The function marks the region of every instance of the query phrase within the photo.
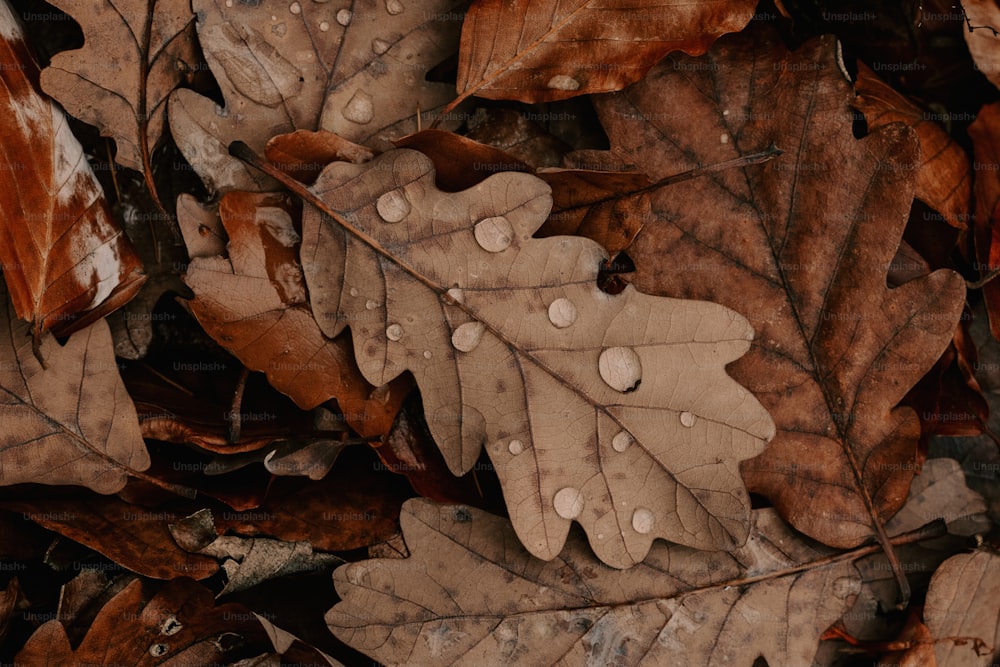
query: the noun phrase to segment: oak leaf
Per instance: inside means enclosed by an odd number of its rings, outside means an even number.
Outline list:
[[[716,163],[775,144],[787,152],[766,164],[730,170],[671,186],[652,195],[653,218],[628,251],[638,267],[633,282],[640,290],[686,298],[710,299],[741,311],[759,332],[749,353],[730,368],[734,378],[752,391],[773,414],[779,433],[763,455],[741,465],[750,490],[766,496],[797,529],[832,546],[851,547],[876,534],[885,542],[882,524],[902,506],[915,468],[920,425],[916,411],[896,405],[937,359],[954,333],[964,301],[965,283],[956,273],[942,269],[889,290],[886,272],[899,244],[913,196],[915,167],[920,164],[916,137],[908,128],[889,124],[859,141],[853,138],[850,107],[854,91],[837,66],[837,46],[832,38],[813,40],[791,54],[767,33],[750,31],[723,39],[703,59],[669,56],[640,84],[596,102],[614,151],[655,180],[676,170],[679,162]],[[692,132],[691,117],[698,117],[700,130]]]
[[[100,322],[72,335],[63,347],[48,334],[40,342],[40,355],[48,361],[49,368],[44,370],[33,353],[27,324],[16,319],[4,288],[0,286],[0,412],[3,416],[3,430],[0,434],[0,485],[27,483],[84,485],[99,493],[114,493],[125,485],[128,472],[145,470],[151,462],[142,439],[135,408],[120,378],[107,323]]]
[[[553,0],[478,0],[471,5],[463,23],[457,86],[461,100],[471,95],[533,103],[553,101],[584,94],[617,91],[639,80],[661,57],[677,49],[693,55],[702,54],[722,34],[741,30],[751,20],[756,4],[749,0],[698,2],[635,2],[624,6],[592,0],[573,0],[564,3]]]
[[[378,149],[389,147],[389,139],[416,130],[415,116],[419,109],[431,114],[451,98],[448,84],[424,81],[425,72],[457,49],[460,16],[463,0],[434,0],[430,2],[360,0],[342,8],[304,0],[269,6],[248,2],[224,3],[220,0],[194,0],[198,37],[207,61],[218,82],[226,102],[225,109],[191,90],[180,89],[171,96],[169,123],[179,148],[211,190],[264,190],[274,183],[229,157],[226,146],[238,138],[260,152],[271,137],[295,130],[330,130],[352,141]]]
[[[521,548],[508,521],[465,505],[436,505],[424,499],[413,499],[404,504],[400,522],[411,555],[406,559],[377,559],[348,564],[334,571],[334,583],[341,601],[325,615],[331,631],[344,642],[387,665],[480,664],[537,665],[568,664],[751,666],[759,654],[772,667],[811,665],[821,633],[849,608],[860,586],[860,575],[849,560],[823,560],[829,551],[812,546],[791,531],[772,510],[755,510],[749,541],[733,553],[706,552],[660,543],[654,545],[644,562],[625,572],[611,570],[592,557],[583,536],[575,532],[557,561],[539,562]]]
[[[5,168],[0,171],[0,262],[17,316],[33,322],[32,333],[37,345],[43,331],[50,330],[59,335],[67,335],[106,315],[131,299],[144,283],[141,265],[131,245],[111,217],[102,190],[60,108],[37,92],[39,70],[25,43],[17,20],[6,3],[0,3],[0,94],[0,116],[6,119],[0,134],[0,151],[4,155]]]
[[[200,63],[194,32],[194,18],[188,0],[91,0],[85,3],[73,0],[54,0],[52,4],[68,13],[80,24],[84,34],[83,48],[56,54],[41,75],[42,88],[75,117],[98,127],[104,135],[115,140],[117,147],[116,160],[119,164],[143,173],[147,183],[153,184],[151,157],[165,135],[168,95],[184,82],[185,75]],[[149,191],[156,196],[155,186]]]
[[[453,474],[467,473],[485,446],[498,474],[516,531],[530,552],[546,560],[557,556],[574,519],[583,525],[600,559],[619,568],[640,562],[655,537],[704,548],[734,548],[746,538],[749,503],[735,464],[760,452],[773,433],[771,419],[754,398],[725,374],[724,365],[747,351],[752,331],[737,313],[711,303],[650,297],[631,288],[614,297],[596,288],[598,269],[608,256],[596,243],[575,237],[530,238],[551,209],[550,187],[532,175],[513,172],[500,173],[461,193],[444,193],[435,187],[432,161],[416,151],[390,150],[364,165],[330,164],[309,191],[291,184],[327,214],[310,205],[304,210],[301,254],[313,312],[326,336],[335,336],[350,325],[359,368],[370,383],[381,386],[409,369],[420,388],[428,424]],[[332,214],[351,221],[358,239],[333,222]]]
[[[284,196],[232,191],[223,197],[218,210],[228,237],[228,257],[194,257],[190,263],[184,280],[196,295],[189,307],[208,334],[251,369],[266,373],[270,384],[293,399],[302,409],[311,409],[331,398],[336,397],[349,425],[365,437],[385,434],[409,387],[402,379],[380,392],[366,382],[355,366],[349,339],[327,340],[310,313],[301,267],[295,254],[300,239],[293,226],[291,206]]]

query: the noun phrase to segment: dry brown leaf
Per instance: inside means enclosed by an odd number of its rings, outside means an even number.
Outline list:
[[[304,210],[302,256],[314,316],[328,337],[350,326],[359,367],[370,383],[382,385],[409,369],[420,387],[428,424],[453,474],[463,474],[473,467],[484,445],[498,474],[516,531],[529,551],[546,560],[558,555],[573,520],[583,525],[599,558],[619,568],[639,563],[656,537],[703,548],[736,548],[746,537],[749,503],[735,464],[760,452],[774,431],[770,418],[753,396],[726,376],[724,365],[747,351],[752,331],[737,313],[711,303],[649,297],[630,288],[613,297],[596,288],[598,269],[608,256],[595,242],[573,237],[531,239],[552,206],[549,187],[531,174],[499,173],[468,190],[452,194],[436,189],[431,161],[416,151],[401,149],[386,152],[365,165],[331,164],[304,197],[342,215],[381,249],[375,251],[311,206]]]
[[[349,339],[329,340],[323,336],[308,307],[307,295],[296,253],[299,239],[292,222],[290,205],[284,196],[230,191],[220,202],[219,213],[228,234],[228,257],[194,257],[184,279],[197,296],[189,303],[192,311],[207,333],[252,370],[265,372],[271,385],[293,399],[304,410],[336,397],[348,424],[364,437],[385,434],[409,388],[402,379],[380,393],[365,381],[355,366]]]
[[[970,125],[968,132],[973,144],[976,172],[974,186],[975,208],[975,234],[976,268],[983,279],[992,271],[1000,269],[1000,103],[992,103],[982,107],[975,121]],[[991,280],[983,286],[984,299],[993,337],[1000,341],[1000,280]]]
[[[935,653],[938,667],[986,667],[995,664],[1000,655],[1000,576],[1000,556],[993,552],[980,550],[974,553],[953,556],[938,569],[931,581],[924,610],[925,623],[935,638]]]
[[[84,4],[74,0],[54,0],[51,4],[71,15],[81,26],[84,36],[83,48],[56,54],[41,75],[42,88],[75,117],[98,127],[104,135],[114,139],[117,146],[116,161],[123,166],[142,172],[151,186],[153,182],[151,156],[165,133],[168,96],[200,62],[194,32],[194,17],[188,0],[92,0]],[[156,197],[155,186],[148,189]]]
[[[0,485],[26,483],[82,485],[104,494],[116,492],[124,486],[129,472],[145,470],[151,462],[143,441],[135,409],[120,378],[107,325],[101,321],[71,336],[63,347],[47,334],[41,339],[40,353],[49,363],[49,369],[43,369],[33,353],[27,324],[16,319],[4,288],[0,285],[0,409],[3,425],[0,435]]]
[[[617,91],[639,79],[668,52],[679,50],[695,55],[703,53],[721,35],[743,29],[750,20],[757,4],[751,0],[711,0],[694,3],[672,0],[668,2],[639,1],[624,6],[592,0],[561,2],[554,0],[479,0],[471,5],[463,23],[457,87],[461,99],[474,95],[491,99],[506,99],[532,103],[558,100],[584,94]]]
[[[812,547],[789,530],[772,510],[756,510],[748,543],[731,553],[703,552],[658,542],[644,562],[625,572],[613,571],[592,557],[583,535],[574,533],[557,561],[539,562],[521,548],[508,521],[464,505],[437,505],[420,498],[404,504],[401,521],[410,556],[406,559],[378,559],[349,564],[334,571],[334,582],[341,601],[328,612],[325,620],[338,638],[386,665],[484,664],[495,665],[664,665],[750,667],[761,654],[771,667],[798,667],[811,664],[821,633],[848,609],[860,586],[860,578],[850,560],[820,561],[828,552]]]
[[[597,101],[599,114],[617,153],[656,180],[677,171],[679,162],[716,163],[775,144],[786,153],[763,165],[730,170],[662,188],[651,196],[655,216],[628,251],[636,263],[635,286],[648,292],[716,301],[744,313],[758,332],[750,352],[731,367],[732,375],[757,395],[774,417],[779,434],[763,454],[740,467],[750,489],[768,497],[797,529],[832,546],[851,547],[877,534],[886,543],[880,526],[902,506],[914,471],[920,426],[915,410],[895,406],[939,357],[954,333],[965,298],[965,282],[952,271],[937,271],[890,290],[886,274],[899,243],[912,201],[918,145],[912,130],[896,125],[883,127],[862,140],[854,140],[849,107],[854,92],[837,65],[837,46],[832,38],[814,40],[790,54],[768,33],[751,31],[723,39],[703,59],[669,56],[639,85]],[[664,112],[667,90],[674,113]],[[700,119],[694,132],[689,118]]]
[[[231,603],[215,607],[211,592],[193,580],[181,578],[168,582],[150,599],[143,594],[142,582],[136,579],[106,604],[80,644],[73,648],[60,621],[52,619],[39,627],[16,656],[15,665],[169,665],[173,666],[228,664],[254,650],[259,651],[270,646],[270,641],[254,615],[242,605]]]
[[[260,153],[271,137],[295,130],[330,130],[349,140],[378,149],[390,147],[389,139],[414,131],[418,109],[431,114],[451,98],[450,85],[425,81],[425,72],[457,49],[461,14],[465,0],[433,0],[417,3],[407,0],[360,0],[341,7],[309,0],[263,5],[258,2],[224,2],[220,0],[194,0],[199,41],[227,104],[224,109],[193,91],[181,89],[171,95],[169,125],[181,151],[211,190],[264,190],[274,183],[230,157],[226,149],[231,141],[241,139]]]
[[[995,86],[1000,88],[1000,8],[994,0],[960,0],[969,29],[963,31],[966,43],[975,63],[975,67]]]
[[[59,335],[67,335],[106,315],[131,299],[144,283],[141,265],[127,238],[112,220],[102,190],[60,108],[37,92],[38,68],[26,46],[17,20],[6,3],[0,3],[0,94],[0,117],[6,119],[0,131],[0,146],[5,168],[0,171],[0,262],[18,317],[33,322],[32,333],[37,344],[43,331],[50,330]]]
[[[512,109],[500,108],[483,109],[479,107],[468,121],[468,131],[466,135],[469,139],[493,146],[537,168],[562,166],[562,157],[572,149],[568,144],[549,133],[538,124],[522,113]],[[561,112],[535,113],[527,112],[529,116],[542,120],[580,122],[575,113]]]
[[[334,133],[321,130],[317,132],[298,130],[292,133],[275,136],[268,141],[265,147],[265,155],[271,163],[300,182],[311,184],[327,164],[334,161],[346,161],[356,163],[363,163],[374,157],[374,153],[368,148],[347,140]]]
[[[865,115],[869,128],[875,129],[893,122],[902,122],[914,129],[920,142],[920,162],[916,177],[916,197],[940,213],[948,224],[959,229],[967,228],[970,216],[971,182],[971,166],[965,150],[940,126],[928,118],[928,114],[883,81],[863,63],[859,62],[855,90],[857,96],[854,103]]]

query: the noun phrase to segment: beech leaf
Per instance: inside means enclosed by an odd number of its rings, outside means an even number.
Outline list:
[[[775,144],[786,153],[768,162],[680,183],[652,194],[653,217],[628,251],[637,268],[633,282],[639,290],[685,298],[712,300],[743,312],[758,332],[750,352],[730,368],[734,378],[757,395],[774,417],[779,433],[764,454],[740,466],[749,489],[768,497],[795,528],[831,546],[852,547],[876,534],[885,543],[883,524],[903,505],[915,468],[920,425],[915,410],[896,405],[945,350],[958,323],[965,296],[965,282],[953,271],[938,270],[890,290],[886,274],[899,244],[913,198],[915,169],[920,163],[915,133],[898,124],[881,127],[862,140],[854,139],[849,104],[855,95],[837,65],[837,45],[831,37],[813,40],[791,54],[763,30],[722,39],[703,59],[669,56],[641,84],[598,101],[598,110],[615,152],[655,180],[676,171],[679,163],[716,163]],[[678,113],[663,112],[667,92]],[[699,117],[699,130],[693,132],[690,117]]]
[[[75,117],[100,128],[103,135],[113,138],[117,146],[116,160],[119,164],[143,173],[152,184],[151,156],[166,131],[167,97],[200,62],[194,36],[194,18],[188,0],[53,0],[52,4],[71,15],[80,24],[84,34],[83,48],[56,54],[41,75],[42,87]]]
[[[666,54],[677,49],[693,55],[701,54],[721,35],[743,29],[753,16],[756,3],[750,0],[712,0],[694,3],[671,0],[667,2],[639,1],[623,5],[589,0],[562,2],[555,0],[478,0],[471,5],[463,23],[457,87],[461,100],[469,95],[534,103],[554,101],[585,94],[617,91],[638,80]]]
[[[497,472],[517,534],[531,553],[548,560],[560,552],[572,519],[582,523],[599,558],[619,568],[641,561],[655,537],[703,548],[735,548],[746,539],[749,502],[735,464],[760,452],[774,432],[771,418],[751,394],[730,379],[723,366],[747,351],[752,333],[744,318],[713,303],[650,297],[631,288],[614,297],[599,290],[595,280],[607,253],[592,241],[575,237],[531,238],[551,208],[550,188],[534,175],[502,172],[461,193],[444,193],[435,186],[431,159],[413,150],[396,149],[362,165],[331,163],[309,191],[289,180],[291,187],[328,213],[308,205],[303,215],[302,260],[314,315],[325,335],[333,337],[350,325],[358,365],[369,383],[382,385],[409,369],[421,390],[427,422],[453,474],[470,471],[485,446]],[[363,243],[332,221],[331,214],[350,221]]]
[[[151,462],[142,439],[135,408],[119,376],[110,331],[103,320],[71,336],[63,347],[47,334],[41,340],[40,353],[49,363],[49,369],[43,369],[33,353],[27,324],[16,319],[4,288],[0,286],[0,398],[3,429],[0,433],[0,485],[27,483],[84,485],[99,493],[113,493],[125,486],[128,472],[146,470]]]
[[[0,90],[0,117],[6,119],[0,131],[0,153],[4,155],[5,168],[0,171],[0,262],[17,316],[32,322],[36,346],[43,331],[50,330],[62,336],[82,328],[124,304],[136,294],[144,282],[140,262],[127,238],[113,221],[102,190],[60,108],[37,92],[38,68],[25,43],[17,20],[6,3],[0,3]]]
[[[625,572],[611,570],[593,558],[581,534],[574,532],[558,560],[540,563],[518,545],[509,522],[465,505],[436,505],[424,499],[410,499],[403,507],[401,522],[410,558],[368,560],[343,566],[334,571],[334,583],[341,601],[328,612],[325,619],[336,637],[386,665],[485,664],[526,665],[663,665],[751,667],[760,654],[771,667],[811,665],[821,633],[850,607],[862,581],[850,560],[820,561],[828,552],[811,546],[789,530],[772,510],[756,510],[748,542],[732,553],[702,552],[674,545],[655,544],[644,562]]]

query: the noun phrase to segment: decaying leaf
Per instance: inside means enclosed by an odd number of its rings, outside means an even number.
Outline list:
[[[486,98],[539,102],[553,101],[584,94],[617,91],[638,80],[664,55],[675,50],[701,55],[720,35],[742,29],[751,20],[756,4],[748,0],[695,2],[634,2],[624,6],[592,0],[561,2],[554,0],[480,0],[472,4],[463,23],[457,87],[461,99],[473,95]]]
[[[98,127],[104,135],[114,139],[117,146],[116,162],[143,173],[148,184],[152,185],[152,152],[162,140],[166,126],[167,97],[200,61],[194,37],[194,18],[188,0],[92,0],[82,3],[77,0],[53,0],[52,4],[68,13],[80,24],[84,34],[83,48],[57,54],[41,75],[42,88],[75,117]],[[149,190],[156,197],[155,186]]]
[[[968,29],[963,31],[964,38],[978,70],[995,86],[1000,87],[1000,7],[992,0],[961,0],[961,6],[968,23]]]
[[[730,170],[673,185],[652,195],[653,219],[628,251],[637,266],[633,284],[646,292],[719,302],[744,314],[758,332],[750,352],[731,367],[732,376],[758,396],[774,417],[779,433],[763,454],[740,467],[750,489],[768,497],[795,528],[832,546],[853,547],[877,533],[885,543],[881,525],[902,506],[915,468],[919,420],[914,410],[895,406],[944,351],[956,328],[965,297],[965,283],[957,273],[941,269],[890,290],[885,281],[912,203],[915,166],[920,164],[914,132],[897,124],[878,129],[862,140],[854,140],[849,106],[854,94],[837,65],[834,39],[816,39],[790,54],[768,32],[748,31],[739,36],[723,38],[704,59],[670,56],[639,85],[597,101],[598,111],[616,153],[655,180],[690,162],[712,164],[776,144],[785,154],[762,165]],[[667,91],[674,112],[664,112]],[[697,131],[688,119],[698,118]]]
[[[196,295],[189,305],[206,332],[251,369],[266,373],[270,384],[293,399],[302,409],[311,409],[329,399],[336,397],[348,424],[364,437],[386,434],[409,386],[400,380],[380,392],[366,382],[353,362],[350,341],[344,337],[336,341],[325,338],[310,313],[302,271],[295,254],[300,239],[292,224],[290,203],[282,196],[232,191],[221,199],[219,212],[228,236],[228,257],[193,257],[184,280]]]
[[[37,92],[39,70],[23,39],[17,20],[6,3],[0,3],[0,90],[0,117],[5,119],[0,135],[0,151],[4,159],[4,169],[0,170],[0,262],[17,316],[33,323],[32,334],[37,344],[43,331],[50,330],[61,336],[83,328],[127,302],[141,287],[144,281],[139,260],[127,239],[112,220],[100,186],[60,108]]]
[[[938,667],[986,667],[995,663],[1000,656],[1000,577],[996,576],[1000,568],[1000,557],[992,551],[978,551],[971,554],[960,554],[952,557],[941,566],[932,578],[924,610],[924,619],[935,640],[935,654]]]
[[[304,197],[343,217],[375,245],[365,245],[311,205],[304,210],[302,260],[316,322],[328,337],[350,326],[359,367],[371,384],[382,385],[409,369],[420,387],[428,425],[454,474],[467,473],[485,446],[498,474],[515,528],[529,552],[548,560],[558,555],[573,519],[583,524],[600,559],[619,568],[640,562],[655,537],[703,548],[735,548],[746,538],[749,503],[735,464],[760,452],[773,434],[773,422],[754,397],[726,376],[724,365],[747,351],[752,333],[742,316],[712,303],[649,297],[630,288],[613,297],[596,288],[597,269],[608,256],[596,243],[575,237],[531,238],[551,207],[550,189],[533,175],[510,172],[496,174],[471,189],[452,194],[436,189],[431,160],[414,150],[389,150],[365,165],[331,164]]]
[[[521,548],[508,521],[464,505],[436,505],[421,498],[406,502],[400,521],[411,555],[406,559],[378,559],[349,564],[335,570],[334,582],[341,600],[325,617],[335,636],[387,665],[478,664],[535,665],[567,664],[728,666],[751,667],[759,654],[772,667],[798,667],[811,664],[820,634],[848,609],[860,585],[860,576],[848,559],[807,565],[828,555],[794,535],[772,510],[756,510],[748,543],[731,553],[701,552],[675,545],[655,544],[644,562],[625,572],[611,570],[593,558],[583,536],[574,532],[558,560],[542,563]]]
[[[16,656],[16,665],[192,665],[231,664],[238,659],[258,654],[272,644],[254,614],[241,605],[232,603],[214,607],[211,591],[192,580],[181,578],[166,583],[151,599],[143,593],[142,581],[135,580],[106,604],[80,644],[73,648],[60,621],[50,620],[39,627]]]
[[[125,485],[128,472],[145,470],[151,463],[142,439],[135,409],[120,378],[107,325],[100,321],[71,336],[63,347],[47,334],[41,339],[40,352],[50,366],[44,370],[33,353],[27,323],[17,320],[4,288],[0,286],[0,401],[3,428],[0,432],[0,485],[27,483],[82,485],[102,494],[114,493]]]
[[[239,138],[259,152],[272,136],[296,130],[330,130],[351,141],[379,149],[389,147],[391,138],[415,131],[417,110],[431,114],[451,99],[450,85],[425,81],[425,72],[457,49],[460,16],[465,0],[435,0],[417,3],[410,0],[360,0],[341,7],[305,0],[279,4],[194,0],[199,41],[227,104],[224,109],[194,91],[179,89],[170,98],[170,127],[180,149],[211,190],[263,190],[274,183],[231,158],[226,150],[230,142]]]

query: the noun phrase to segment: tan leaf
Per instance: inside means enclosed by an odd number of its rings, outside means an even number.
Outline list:
[[[1000,8],[994,0],[961,0],[961,7],[964,12],[969,29],[962,32],[977,69],[995,86],[1000,88]]]
[[[0,117],[7,119],[0,131],[0,149],[5,157],[5,168],[0,171],[0,262],[18,317],[33,322],[32,333],[37,343],[43,331],[50,330],[62,336],[82,328],[124,304],[136,294],[144,282],[141,265],[130,243],[112,220],[100,186],[58,106],[36,92],[38,69],[26,46],[19,25],[6,3],[0,3],[0,61],[6,65],[0,70]]]
[[[971,554],[960,554],[952,557],[941,566],[932,578],[924,610],[925,623],[935,638],[935,653],[938,667],[986,667],[995,663],[1000,656],[1000,577],[996,576],[1000,568],[1000,557],[989,551],[978,551]]]
[[[184,280],[196,295],[189,306],[205,331],[252,370],[265,372],[271,385],[293,399],[302,409],[309,409],[336,397],[349,425],[364,437],[385,434],[408,388],[402,379],[381,395],[363,379],[354,362],[349,339],[325,339],[308,308],[306,290],[296,252],[299,240],[291,220],[289,202],[282,196],[233,191],[222,198],[219,213],[229,236],[228,257],[195,257],[191,262]]]
[[[916,177],[916,197],[940,213],[949,225],[962,229],[967,228],[970,214],[971,180],[971,166],[965,150],[949,136],[945,129],[928,118],[928,114],[880,79],[868,66],[859,62],[855,89],[856,93],[855,104],[865,115],[869,128],[873,129],[895,122],[902,122],[914,129],[919,140],[921,158]]]
[[[151,156],[165,134],[168,95],[183,82],[185,74],[199,63],[194,32],[194,18],[187,0],[53,0],[52,4],[71,15],[81,26],[84,36],[83,48],[56,54],[41,75],[42,88],[75,117],[98,127],[104,135],[114,139],[117,145],[116,162],[147,175],[147,183],[152,183]]]
[[[411,555],[406,559],[367,560],[346,565],[334,571],[334,582],[341,601],[325,615],[331,630],[339,639],[386,665],[480,664],[485,665],[665,665],[750,667],[762,655],[771,667],[811,665],[820,634],[850,606],[861,580],[850,560],[819,561],[828,553],[808,545],[786,527],[772,510],[756,511],[748,543],[732,553],[702,552],[674,545],[655,544],[644,562],[625,572],[613,571],[592,557],[583,536],[574,532],[558,560],[540,563],[521,548],[508,521],[464,505],[436,505],[424,499],[412,499],[403,506],[402,529]]]
[[[751,20],[756,4],[749,0],[712,0],[701,2],[635,2],[624,6],[592,0],[573,0],[564,3],[553,0],[480,0],[471,4],[462,28],[457,87],[461,99],[473,95],[493,99],[506,99],[532,103],[554,101],[584,94],[617,91],[641,79],[648,70],[667,53],[678,50],[694,55],[703,53],[720,35],[740,30]]]
[[[450,85],[425,81],[426,71],[456,51],[460,26],[462,0],[432,0],[418,3],[411,0],[360,0],[341,7],[304,0],[272,5],[216,0],[194,0],[199,41],[227,104],[224,109],[192,90],[177,90],[170,99],[170,126],[179,148],[211,190],[264,190],[274,183],[228,156],[227,144],[238,138],[260,152],[271,137],[295,130],[330,130],[351,141],[379,149],[390,147],[389,139],[415,130],[418,110],[431,114],[451,98]]]
[[[495,466],[517,534],[531,553],[548,560],[559,553],[573,519],[583,524],[600,559],[619,568],[640,562],[655,537],[704,548],[734,548],[745,540],[749,506],[735,464],[760,452],[772,434],[773,423],[757,401],[725,374],[724,365],[747,351],[752,333],[742,316],[712,303],[656,298],[628,289],[616,297],[601,292],[594,283],[606,253],[590,240],[570,237],[531,239],[552,205],[549,187],[535,176],[512,172],[498,173],[472,188],[453,195],[436,189],[431,161],[416,151],[400,149],[386,152],[365,165],[331,164],[305,196],[350,220],[379,250],[357,240],[312,206],[304,210],[302,255],[314,316],[328,337],[350,325],[359,367],[370,383],[382,385],[409,369],[420,387],[428,424],[453,474],[467,473],[485,446]]]
[[[0,485],[27,483],[84,485],[99,493],[113,493],[125,486],[128,472],[145,470],[151,463],[142,439],[135,409],[120,378],[107,325],[101,321],[71,336],[63,347],[47,334],[41,340],[40,353],[50,363],[45,371],[33,354],[27,324],[17,320],[6,296],[6,290],[0,285],[0,411],[3,427],[0,437]]]
[[[669,56],[640,84],[596,103],[615,152],[656,180],[677,171],[679,163],[713,164],[775,144],[787,152],[772,161],[675,184],[652,194],[654,216],[628,251],[636,265],[635,286],[648,292],[716,301],[744,313],[758,333],[750,352],[731,367],[732,376],[755,393],[774,416],[779,433],[763,455],[741,465],[748,488],[768,497],[796,529],[833,546],[852,547],[876,534],[885,543],[883,524],[903,505],[914,470],[920,426],[915,410],[896,405],[938,358],[956,330],[965,295],[964,281],[956,273],[942,269],[890,290],[885,281],[912,203],[918,145],[914,132],[897,124],[880,128],[861,141],[853,137],[849,104],[855,95],[837,64],[837,47],[832,37],[810,41],[793,54],[785,51],[771,34],[752,30],[723,40],[703,59]],[[676,113],[663,113],[667,92]],[[700,119],[696,131],[688,119]]]

